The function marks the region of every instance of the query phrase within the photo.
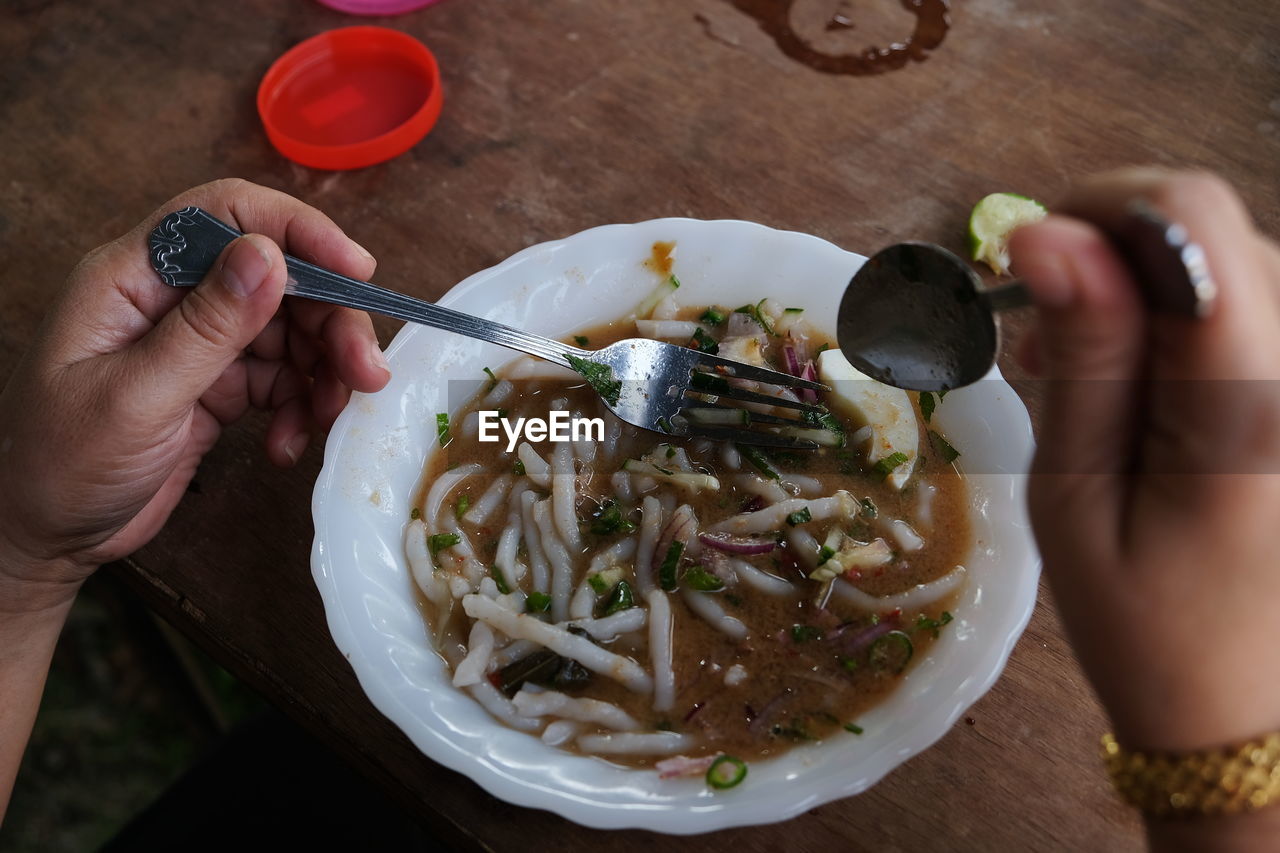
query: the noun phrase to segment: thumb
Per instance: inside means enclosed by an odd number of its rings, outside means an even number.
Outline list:
[[[263,330],[280,305],[287,275],[282,252],[272,240],[260,234],[248,234],[234,240],[227,246],[201,283],[178,303],[135,348],[137,359],[135,376],[140,375],[153,382],[157,375],[164,379],[148,393],[157,409],[174,414],[191,405],[208,389]]]

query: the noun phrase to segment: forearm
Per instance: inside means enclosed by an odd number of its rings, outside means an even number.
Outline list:
[[[74,597],[64,589],[62,597],[31,596],[20,584],[0,580],[0,824],[3,821],[19,765],[34,722],[55,646]]]

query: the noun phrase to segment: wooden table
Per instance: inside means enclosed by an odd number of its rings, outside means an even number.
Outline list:
[[[384,23],[421,37],[439,57],[447,84],[443,118],[427,140],[393,162],[353,173],[318,173],[286,162],[267,145],[253,107],[256,84],[274,56],[321,30],[362,22],[302,0],[235,3],[17,0],[0,8],[0,271],[0,355],[6,375],[31,339],[54,288],[83,252],[127,229],[167,198],[190,185],[232,174],[285,190],[325,210],[382,260],[377,278],[421,297],[436,298],[455,282],[531,244],[600,224],[672,216],[740,218],[816,234],[856,251],[917,237],[961,249],[968,208],[986,192],[1009,189],[1052,201],[1075,175],[1133,162],[1210,167],[1237,183],[1265,230],[1280,232],[1280,21],[1270,0],[1186,4],[1171,0],[1040,2],[957,0],[951,32],[929,60],[875,77],[825,75],[786,57],[754,21],[726,0],[607,3],[578,0],[454,0]],[[1105,724],[1045,594],[1001,681],[947,737],[861,797],[826,805],[785,825],[729,831],[701,839],[660,839],[643,832],[604,834],[495,801],[463,777],[434,766],[369,705],[329,638],[309,570],[310,494],[321,456],[313,451],[289,474],[273,471],[259,453],[260,421],[230,429],[164,533],[119,570],[164,617],[417,812],[448,840],[467,848],[524,849],[524,839],[554,839],[563,850],[642,849],[657,843],[691,850],[1133,849],[1140,845],[1140,824],[1111,797],[1094,751]],[[793,26],[836,52],[888,41],[909,32],[914,19],[887,1],[876,14],[830,0],[796,0]],[[855,29],[823,30],[837,12],[854,19]],[[395,327],[379,323],[385,343]]]

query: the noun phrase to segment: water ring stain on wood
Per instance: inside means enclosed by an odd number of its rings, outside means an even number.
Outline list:
[[[916,27],[904,41],[894,43],[887,48],[869,47],[859,54],[830,54],[815,49],[795,32],[789,20],[794,0],[724,0],[732,6],[756,20],[762,30],[771,37],[786,56],[823,73],[862,76],[878,74],[904,67],[910,61],[922,61],[941,44],[950,26],[950,0],[900,0],[902,6],[916,17]],[[841,15],[838,25],[827,29],[853,28],[853,22]]]

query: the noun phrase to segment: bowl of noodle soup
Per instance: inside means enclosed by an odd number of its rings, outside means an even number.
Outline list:
[[[516,804],[545,809],[597,829],[637,827],[682,834],[784,820],[822,803],[861,792],[940,737],[996,680],[1034,605],[1039,566],[1025,513],[1023,489],[1033,447],[1026,409],[996,371],[974,386],[952,392],[932,411],[929,426],[963,453],[956,464],[963,473],[963,581],[949,594],[945,629],[913,634],[921,648],[889,690],[856,713],[856,726],[813,739],[792,737],[784,749],[750,756],[747,778],[731,790],[715,790],[701,775],[667,779],[654,768],[658,755],[636,760],[570,751],[496,719],[476,693],[454,685],[458,655],[446,663],[432,609],[424,604],[405,545],[424,498],[424,469],[437,479],[442,471],[436,416],[459,411],[484,384],[483,367],[502,373],[519,355],[495,346],[421,327],[405,326],[386,351],[394,376],[386,389],[374,395],[355,395],[330,434],[312,503],[316,529],[311,565],[335,643],[350,662],[369,699],[430,758],[473,779],[493,795]],[[752,306],[769,297],[804,311],[817,334],[833,337],[834,311],[845,285],[864,258],[812,236],[741,222],[667,219],[591,229],[566,239],[531,247],[455,286],[440,304],[560,340],[616,322],[649,294],[662,276],[653,269],[654,244],[669,243],[682,306]],[[846,624],[780,640],[787,643],[844,632],[861,655],[849,668],[868,665],[868,648],[890,627]],[[644,717],[642,728],[681,728],[684,706],[665,715]],[[530,685],[525,703],[561,695]],[[512,463],[499,443],[491,455],[505,472]],[[642,522],[638,496],[632,519]],[[454,470],[469,463],[459,455]]]

